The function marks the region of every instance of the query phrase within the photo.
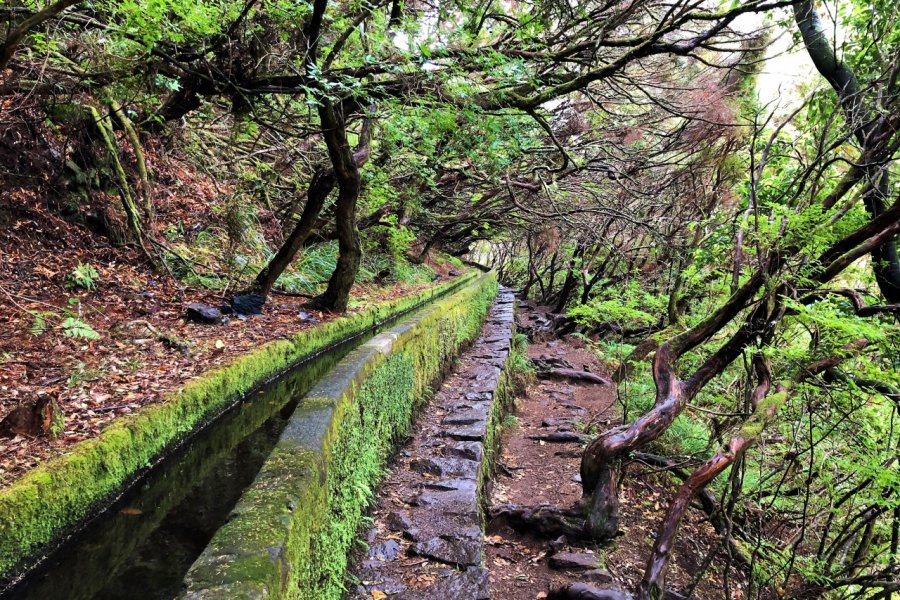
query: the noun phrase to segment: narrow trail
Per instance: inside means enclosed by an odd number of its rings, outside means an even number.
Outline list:
[[[454,372],[448,377],[418,418],[411,438],[400,452],[378,493],[379,498],[373,513],[374,525],[367,534],[368,552],[360,557],[353,572],[360,581],[353,597],[370,600],[389,597],[401,600],[481,600],[489,598],[488,571],[482,565],[483,546],[482,515],[479,505],[479,486],[485,463],[485,442],[491,431],[492,408],[500,400],[494,396],[512,343],[513,297],[511,292],[502,289],[490,311],[481,336],[461,357]]]
[[[582,445],[580,433],[589,423],[604,428],[618,418],[614,385],[551,379],[538,379],[529,384],[525,393],[518,397],[514,422],[504,429],[501,439],[501,448],[492,488],[491,505],[503,504],[572,506],[582,495],[578,476]],[[592,547],[555,542],[551,546],[546,538],[514,530],[502,519],[495,519],[486,527],[485,564],[490,570],[491,599],[496,600],[513,600],[542,598],[563,584],[578,580],[601,585],[612,581],[611,575],[600,568],[599,557]],[[604,376],[605,372],[599,360],[576,339],[532,341],[528,351],[529,358],[558,363]],[[519,327],[524,330],[539,328],[545,321],[543,315],[527,310],[527,304],[517,316]]]
[[[486,526],[484,566],[490,570],[491,600],[530,600],[555,597],[553,592],[571,583],[582,583],[610,592],[609,598],[629,597],[616,591],[633,589],[642,575],[656,528],[679,481],[660,469],[634,461],[627,466],[620,490],[621,508],[619,536],[603,546],[561,538],[553,540],[535,532],[513,529],[503,516],[490,521]],[[615,385],[572,380],[546,379],[536,378],[515,400],[514,422],[504,429],[492,481],[490,506],[506,505],[571,507],[582,497],[579,473],[585,430],[590,430],[590,437],[621,422],[622,414]],[[721,559],[705,566],[701,565],[719,539],[701,510],[690,510],[682,523],[682,534],[676,539],[667,573],[667,599],[684,598],[676,592],[698,577],[691,597],[700,600],[716,600],[724,598],[719,582],[726,567]],[[516,316],[517,330],[532,333],[527,356],[534,362],[587,371],[609,381],[604,364],[580,339],[570,336],[551,340],[553,319],[544,309],[522,301]],[[730,598],[743,598],[746,588],[746,576],[732,564],[728,572],[732,586]]]

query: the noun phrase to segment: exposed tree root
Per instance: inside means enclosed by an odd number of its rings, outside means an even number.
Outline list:
[[[547,505],[533,507],[508,504],[492,507],[490,514],[491,518],[504,518],[515,529],[538,534],[548,537],[553,538],[563,535],[571,539],[590,539],[589,533],[585,527],[586,523],[584,510],[577,506],[568,509]]]
[[[573,583],[552,591],[548,596],[548,600],[633,600],[633,596],[620,590],[612,589],[603,589],[582,583]]]
[[[565,379],[577,381],[582,381],[595,384],[604,385],[609,385],[611,382],[604,378],[591,372],[572,369],[545,369],[536,371],[539,378]]]

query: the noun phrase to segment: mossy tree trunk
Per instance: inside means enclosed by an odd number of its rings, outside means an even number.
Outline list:
[[[317,171],[310,182],[307,194],[307,200],[300,218],[293,230],[275,255],[257,276],[250,290],[266,298],[281,275],[293,261],[296,255],[305,245],[315,228],[328,196],[339,182],[336,169],[332,167]],[[363,127],[356,150],[351,156],[351,160],[358,173],[358,168],[365,164],[369,157],[369,144],[371,137],[371,124],[367,121]],[[339,191],[338,208],[339,213],[341,202]],[[355,198],[353,216],[355,224]]]
[[[795,21],[809,55],[820,74],[830,83],[836,94],[849,129],[859,144],[863,155],[883,144],[891,136],[893,124],[884,115],[880,115],[865,103],[865,90],[860,85],[853,70],[837,56],[829,40],[829,36],[815,9],[815,0],[802,0],[793,6]],[[900,303],[900,257],[898,253],[896,237],[892,237],[871,252],[873,272],[880,290],[889,303]],[[887,210],[887,199],[890,192],[890,176],[884,161],[872,161],[865,169],[866,186],[861,196],[871,218],[875,219]]]

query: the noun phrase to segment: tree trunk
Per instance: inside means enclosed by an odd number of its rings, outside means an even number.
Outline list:
[[[33,14],[24,20],[17,26],[10,30],[2,44],[0,44],[0,71],[5,70],[22,40],[33,28],[54,17],[73,5],[77,4],[82,0],[60,0]]]
[[[320,214],[328,196],[338,182],[336,171],[334,167],[314,173],[308,189],[306,204],[297,225],[268,264],[257,276],[251,289],[255,293],[267,297],[277,280],[294,259],[316,227]],[[363,165],[369,159],[369,144],[371,137],[371,125],[367,121],[363,126],[355,153],[351,155],[351,160],[358,173],[358,167]],[[340,211],[340,195],[337,210]]]
[[[300,218],[292,232],[281,246],[276,254],[257,276],[252,287],[252,291],[261,295],[267,297],[278,278],[285,271],[314,229],[319,215],[329,194],[334,188],[336,181],[333,168],[323,172],[315,173],[309,185],[306,204]]]
[[[561,290],[556,304],[554,308],[554,313],[562,313],[564,310],[574,289],[577,279],[576,280],[575,270],[576,262],[573,258],[569,264],[568,270]]]
[[[884,130],[889,127],[883,118],[874,114],[866,107],[864,94],[853,71],[837,57],[815,8],[813,0],[803,0],[794,5],[794,17],[809,55],[820,74],[830,83],[837,95],[849,128],[861,146],[863,153],[885,140]],[[900,303],[900,261],[895,235],[872,251],[872,267],[880,290],[889,303]],[[885,209],[885,200],[889,192],[889,172],[880,164],[866,166],[866,188],[862,194],[865,205],[872,219],[877,218]]]
[[[339,249],[339,255],[336,267],[329,281],[326,291],[315,300],[316,305],[326,310],[341,312],[345,311],[348,305],[351,288],[356,279],[362,252],[356,221],[356,206],[361,188],[361,179],[356,158],[351,152],[347,138],[345,121],[329,100],[324,98],[319,113],[323,128],[323,133],[338,185],[338,197],[335,210],[336,227]],[[367,148],[370,135],[370,127],[367,122],[361,135],[361,142]]]

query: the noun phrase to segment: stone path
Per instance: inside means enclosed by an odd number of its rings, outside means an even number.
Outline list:
[[[360,581],[355,598],[410,600],[484,600],[489,598],[489,572],[482,566],[483,520],[480,502],[479,483],[485,460],[484,443],[502,369],[509,354],[513,329],[513,297],[511,292],[502,288],[490,311],[481,336],[462,356],[455,371],[444,383],[418,420],[411,440],[404,446],[379,491],[379,499],[373,514],[375,525],[367,534],[368,552],[358,560],[354,573]]]

